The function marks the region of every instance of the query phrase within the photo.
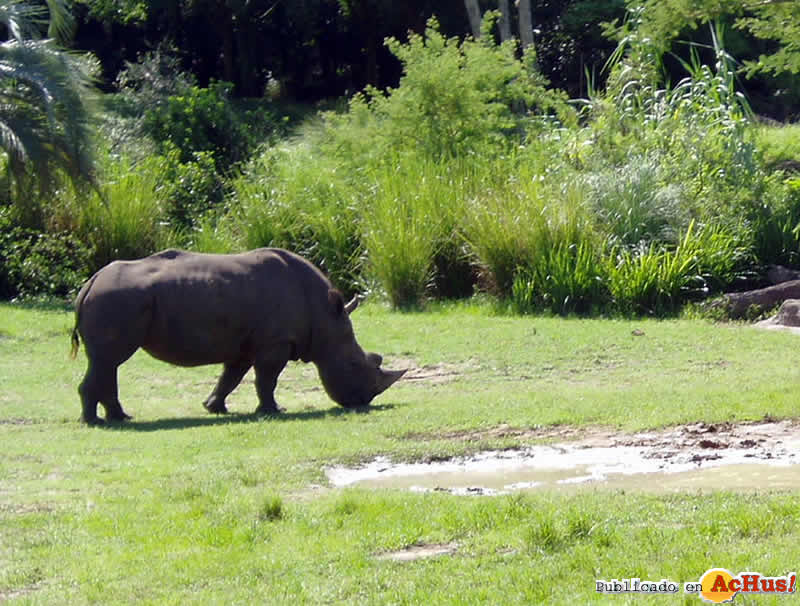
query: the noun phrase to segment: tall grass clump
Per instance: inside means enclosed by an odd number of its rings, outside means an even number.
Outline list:
[[[163,210],[158,192],[159,175],[141,166],[131,166],[124,158],[108,159],[104,170],[102,189],[104,199],[94,192],[80,208],[78,219],[78,231],[83,239],[93,247],[93,271],[116,259],[132,259],[150,255],[169,244],[170,235],[163,218]]]
[[[385,291],[392,305],[398,308],[406,308],[418,306],[424,301],[425,294],[433,279],[433,260],[436,243],[431,232],[438,229],[428,200],[413,192],[407,190],[400,195],[384,182],[377,192],[372,205],[364,221],[364,241],[368,256],[368,270]]]
[[[612,249],[608,257],[607,280],[609,292],[615,309],[626,314],[662,315],[674,312],[679,305],[692,298],[696,298],[731,282],[735,277],[744,253],[734,237],[715,227],[698,228],[692,221],[677,246],[671,247],[653,242],[647,244],[643,242],[632,248],[617,246]]]
[[[631,246],[650,241],[675,243],[689,221],[683,202],[684,194],[682,185],[676,183],[664,184],[658,163],[654,158],[635,156],[623,165],[589,175],[586,179],[593,212],[600,228],[615,241],[627,246]]]
[[[243,251],[244,247],[235,231],[232,222],[224,220],[224,215],[217,215],[213,213],[207,213],[199,219],[198,224],[191,234],[191,248],[198,252],[220,254],[228,254]]]
[[[742,238],[751,247],[754,266],[763,266],[771,264],[779,264],[794,267],[800,267],[800,180],[796,177],[783,178],[780,172],[767,178],[758,198],[751,201],[743,210],[739,219],[741,226]]]
[[[666,211],[675,216],[694,217],[706,222],[727,219],[730,227],[760,192],[765,173],[760,169],[749,120],[751,113],[745,98],[736,89],[736,70],[734,61],[723,48],[723,30],[717,26],[710,29],[715,61],[713,67],[701,63],[698,53],[692,52],[690,60],[683,63],[688,75],[674,86],[661,86],[652,41],[642,37],[636,29],[637,18],[626,22],[617,34],[621,41],[612,59],[607,93],[588,100],[585,107],[591,132],[593,156],[587,162],[598,172],[629,166],[622,176],[635,176],[637,171],[630,165],[642,158],[642,178],[637,181],[646,188],[638,192],[629,188],[638,182],[621,183],[621,188],[628,187],[628,195],[646,192],[647,187],[667,194],[669,205],[677,207]],[[629,206],[636,215],[638,204]]]
[[[601,255],[589,239],[569,245],[564,242],[558,242],[552,249],[542,249],[539,256],[528,260],[527,265],[518,269],[512,287],[510,300],[512,309],[518,313],[528,313],[546,311],[563,315],[571,312],[584,313],[600,309],[607,298],[605,294],[606,288]]]
[[[465,221],[465,235],[485,275],[485,279],[501,297],[510,298],[515,311],[528,313],[545,309],[558,313],[573,311],[587,311],[603,290],[601,257],[582,185],[574,183],[556,189],[535,178],[519,182],[511,179],[506,186],[470,203]]]
[[[248,249],[268,246],[285,248],[305,256],[324,270],[336,285],[350,294],[360,286],[361,243],[360,239],[358,203],[363,197],[360,192],[358,180],[346,177],[336,161],[329,158],[315,156],[307,147],[290,147],[266,150],[248,163],[241,176],[233,181],[232,226],[224,227],[238,233],[243,246]]]
[[[420,155],[407,155],[371,172],[374,184],[363,206],[363,241],[368,261],[367,266],[368,275],[379,283],[394,307],[404,308],[420,306],[437,281],[444,285],[449,279],[465,280],[463,276],[451,278],[446,275],[437,276],[437,260],[447,259],[448,266],[445,272],[450,271],[449,262],[458,268],[460,239],[457,233],[467,178],[457,163],[434,163]]]

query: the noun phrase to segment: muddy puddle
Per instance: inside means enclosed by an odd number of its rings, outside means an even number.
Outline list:
[[[356,468],[332,467],[326,470],[329,481],[336,487],[353,485],[421,491],[444,491],[456,494],[494,495],[523,490],[553,490],[572,491],[590,488],[637,490],[657,492],[728,490],[748,491],[789,490],[800,487],[800,424],[790,421],[765,421],[756,423],[691,424],[661,430],[628,434],[605,431],[588,432],[559,428],[552,430],[555,437],[581,436],[549,444],[536,444],[513,450],[487,451],[470,456],[426,463],[398,463],[382,457]],[[544,432],[532,432],[530,437],[548,438]]]

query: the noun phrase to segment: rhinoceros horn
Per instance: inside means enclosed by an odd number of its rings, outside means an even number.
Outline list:
[[[346,304],[344,309],[348,315],[352,313],[358,306],[360,302],[360,299],[358,295],[355,295],[351,300],[351,301]]]
[[[407,369],[401,370],[391,370],[385,371],[381,369],[378,369],[377,391],[376,396],[387,389],[398,380],[406,373]]]

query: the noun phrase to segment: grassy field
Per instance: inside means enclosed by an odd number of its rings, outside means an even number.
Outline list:
[[[230,398],[228,417],[208,416],[200,404],[215,383],[217,368],[178,369],[138,352],[120,371],[121,402],[135,420],[119,428],[85,428],[77,422],[80,410],[76,389],[85,369],[85,357],[68,359],[71,312],[0,305],[0,602],[31,604],[201,604],[304,603],[381,604],[675,603],[676,596],[595,595],[595,579],[632,578],[694,581],[712,566],[778,575],[797,568],[800,506],[796,493],[647,494],[591,490],[570,494],[539,492],[499,497],[457,497],[449,494],[330,489],[323,474],[326,464],[363,461],[381,453],[413,461],[517,444],[514,438],[461,441],[446,436],[456,430],[487,429],[502,424],[522,428],[559,424],[612,426],[631,430],[687,422],[791,417],[797,414],[797,337],[734,324],[718,325],[699,320],[592,320],[495,315],[490,307],[473,304],[440,306],[423,313],[397,313],[373,303],[354,314],[355,331],[363,347],[383,353],[386,367],[426,366],[442,380],[404,380],[378,398],[369,414],[344,411],[326,398],[312,366],[291,365],[282,376],[276,396],[288,413],[277,419],[258,420],[249,415],[257,404],[251,374]],[[417,544],[454,544],[454,555],[408,562],[384,561],[376,555]],[[770,603],[770,598],[737,596],[736,604]],[[699,603],[699,597],[678,594],[685,603]]]

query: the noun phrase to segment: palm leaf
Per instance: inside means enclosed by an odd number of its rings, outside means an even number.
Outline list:
[[[61,51],[52,40],[22,40],[11,39],[0,46],[0,144],[9,156],[12,173],[19,186],[25,183],[25,172],[35,174],[40,191],[47,193],[54,183],[55,168],[63,169],[74,181],[87,181],[94,184],[93,165],[90,143],[92,130],[90,125],[93,63],[86,58]]]

